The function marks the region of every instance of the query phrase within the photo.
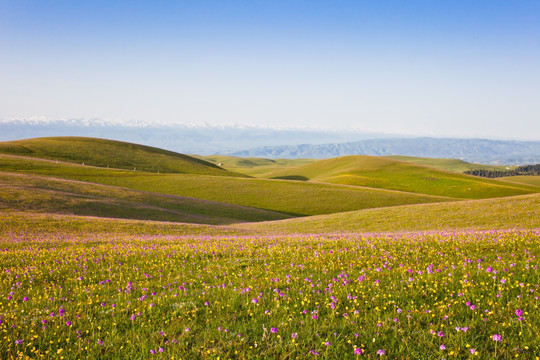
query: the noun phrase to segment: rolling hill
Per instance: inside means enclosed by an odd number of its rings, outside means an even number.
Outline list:
[[[227,226],[212,229],[218,233],[314,232],[321,231],[376,231],[419,230],[439,228],[474,228],[491,222],[495,226],[537,226],[540,188],[533,177],[519,177],[497,180],[473,177],[428,166],[383,157],[351,156],[322,160],[278,160],[221,156],[189,156],[139,145],[91,138],[43,138],[0,143],[0,209],[3,214],[35,214],[34,220],[44,221],[37,213],[71,216],[85,216],[162,221]],[[444,159],[407,159],[437,166],[468,166],[463,162]],[[500,199],[476,200],[496,197],[505,197]],[[248,222],[262,222],[256,226]],[[190,227],[195,233],[201,229]],[[303,216],[310,218],[292,219]]]
[[[528,187],[459,174],[438,169],[383,157],[363,156],[347,156],[323,160],[292,168],[284,169],[265,175],[273,179],[285,179],[309,181],[323,183],[343,184],[402,191],[457,198],[472,199],[487,198],[528,194],[537,192]]]
[[[415,231],[444,230],[450,231],[472,229],[507,229],[511,228],[528,229],[540,228],[540,194],[525,195],[493,199],[473,200],[433,204],[422,204],[391,207],[382,209],[370,209],[334,214],[324,215],[270,222],[238,225],[235,228],[263,233],[290,234],[297,233],[341,233]]]
[[[518,176],[511,176],[507,177],[497,178],[497,180],[502,181],[513,183],[521,184],[524,185],[528,185],[536,187],[540,187],[540,176],[525,175],[522,175]]]
[[[77,137],[52,137],[4,142],[0,142],[0,153],[36,158],[48,159],[80,164],[129,170],[135,170],[153,172],[201,174],[219,176],[245,177],[245,175],[229,172],[212,163],[200,159],[166,150],[135,144],[104,139]]]
[[[506,170],[513,167],[502,165],[491,165],[472,163],[458,159],[446,158],[442,159],[436,158],[416,157],[397,155],[384,156],[387,158],[408,162],[420,165],[429,166],[444,170],[462,173],[468,170],[480,169],[491,170]]]
[[[331,184],[325,184],[291,181],[203,175],[197,174],[171,174],[121,170],[87,166],[11,155],[0,155],[0,171],[27,173],[109,185],[164,194],[188,197],[257,208],[297,216],[323,214],[369,208],[430,202],[451,201],[456,199],[413,193]]]
[[[289,218],[287,215],[258,209],[191,198],[147,192],[118,187],[30,174],[0,172],[0,210],[24,211],[92,216],[116,218],[166,221],[203,224],[228,224],[241,222],[275,220]]]
[[[317,161],[316,159],[278,159],[256,158],[246,158],[221,155],[202,156],[192,155],[195,157],[217,164],[222,164],[220,166],[230,171],[236,172],[255,177],[263,177],[267,174],[275,171],[311,163]]]

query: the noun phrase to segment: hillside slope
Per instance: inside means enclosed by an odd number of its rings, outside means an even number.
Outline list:
[[[217,164],[222,164],[220,166],[230,171],[236,172],[256,177],[263,177],[267,174],[275,171],[311,163],[317,161],[316,159],[279,159],[257,158],[246,158],[230,156],[220,155],[203,156],[193,155],[195,157]]]
[[[185,174],[162,174],[101,168],[67,163],[57,163],[53,161],[10,155],[0,155],[0,171],[36,174],[122,187],[164,194],[181,196],[239,205],[285,213],[295,216],[315,215],[377,207],[456,200],[451,198],[395,191],[329,184],[325,184],[291,181],[246,178]]]
[[[537,192],[528,187],[485,179],[441,170],[435,168],[382,157],[365,156],[357,155],[322,160],[293,168],[284,169],[265,175],[273,179],[288,179],[361,186],[402,191],[441,196],[469,199],[475,199],[528,194]]]
[[[511,176],[507,177],[497,178],[497,180],[512,183],[514,183],[532,186],[536,187],[540,187],[540,176],[525,175],[522,175],[518,176]]]
[[[529,229],[540,228],[540,194],[527,195],[494,199],[473,200],[433,204],[424,204],[390,207],[382,209],[369,209],[336,214],[323,215],[272,222],[266,222],[254,224],[242,224],[233,226],[240,229],[264,233],[289,234],[294,233],[314,233],[381,232],[443,230],[453,231],[460,229],[499,229],[518,228]]]
[[[241,222],[276,220],[291,217],[284,214],[240,206],[184,197],[147,192],[119,187],[49,177],[37,175],[4,172],[0,171],[0,210],[27,211],[45,213],[67,214],[117,218],[168,221],[202,224],[229,224]]]
[[[397,155],[393,155],[384,157],[388,158],[408,162],[420,165],[429,166],[437,168],[443,170],[457,172],[461,173],[470,170],[478,169],[493,170],[505,170],[511,167],[500,165],[491,165],[472,163],[464,161],[459,159],[445,158],[435,158],[417,157]]]
[[[245,175],[229,172],[212,163],[186,155],[151,147],[135,144],[117,141],[93,138],[75,137],[52,137],[4,142],[0,142],[0,153],[55,160],[95,166],[152,172],[200,174],[222,176],[245,177]]]

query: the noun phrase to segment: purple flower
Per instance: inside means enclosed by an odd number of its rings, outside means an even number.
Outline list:
[[[155,350],[151,349],[150,352],[151,354],[155,354],[157,352]]]
[[[160,347],[159,350],[159,352],[164,352],[164,349]]]
[[[292,333],[291,336],[292,339],[296,339],[298,335],[296,334],[298,333]]]
[[[475,354],[476,353],[476,349],[473,348],[469,349],[469,350],[471,354]]]
[[[440,345],[440,350],[446,350],[446,346],[443,344]]]
[[[523,315],[523,311],[520,309],[516,309],[515,312],[516,316],[521,317]]]
[[[316,351],[312,349],[311,351],[310,349],[310,354],[315,355],[319,355],[321,354]]]
[[[257,298],[253,298],[252,301],[252,303],[257,304],[258,303],[258,299]]]
[[[23,300],[25,302],[29,300],[29,298],[28,297],[24,297]]]
[[[324,345],[329,346],[331,346],[331,343],[329,342],[325,342]]]
[[[16,339],[15,344],[20,345],[18,344],[23,344],[21,343],[25,340],[23,339],[19,339],[21,340],[17,340]]]
[[[277,333],[278,331],[278,329],[274,327],[272,327],[270,331],[272,332],[270,333]]]
[[[443,331],[440,331],[436,334],[440,337],[444,337],[445,336]]]
[[[378,355],[382,356],[386,354],[386,352],[384,350],[380,349],[377,351],[377,355]]]
[[[493,340],[497,342],[503,341],[502,340],[502,336],[498,334],[494,334],[492,337]]]
[[[72,324],[72,322],[71,321],[67,321],[66,324],[67,326],[71,326]]]
[[[355,348],[354,350],[354,354],[357,355],[359,355],[363,354],[363,350],[360,348]]]
[[[191,330],[188,326],[185,330],[185,332],[189,332]]]

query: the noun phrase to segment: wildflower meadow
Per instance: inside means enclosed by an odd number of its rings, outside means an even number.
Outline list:
[[[3,359],[343,359],[508,359],[513,358],[536,359],[540,356],[539,265],[540,231],[506,231],[435,232],[425,233],[230,237],[208,236],[187,237],[130,235],[3,235],[0,244],[0,353]]]

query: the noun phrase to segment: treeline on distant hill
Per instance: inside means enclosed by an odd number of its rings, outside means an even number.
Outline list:
[[[540,164],[535,165],[527,165],[519,166],[515,169],[511,170],[494,170],[478,169],[468,170],[464,172],[465,174],[483,177],[490,178],[494,178],[510,176],[527,175],[533,175],[540,176]]]

